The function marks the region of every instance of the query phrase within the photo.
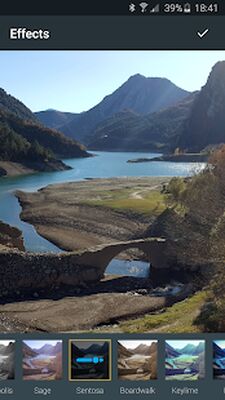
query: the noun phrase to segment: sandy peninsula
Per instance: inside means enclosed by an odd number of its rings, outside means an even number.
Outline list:
[[[170,178],[149,177],[145,178],[128,178],[94,179],[78,182],[50,185],[33,193],[28,193],[19,191],[15,192],[22,206],[21,219],[34,225],[38,233],[64,250],[77,250],[113,241],[128,240],[142,237],[145,231],[165,206],[161,190]]]

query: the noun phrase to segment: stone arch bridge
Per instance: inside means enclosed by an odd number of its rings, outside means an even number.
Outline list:
[[[132,249],[139,249],[145,254],[146,258],[153,267],[159,269],[159,268],[163,269],[168,267],[167,258],[165,252],[167,245],[167,240],[162,238],[149,238],[147,239],[142,239],[119,242],[108,244],[100,245],[92,248],[87,251],[84,251],[80,258],[82,265],[88,265],[95,266],[98,270],[101,275],[103,275],[107,267],[111,261],[115,258],[122,252]]]
[[[98,246],[77,252],[65,252],[57,254],[52,253],[42,254],[38,254],[9,249],[0,250],[0,297],[4,297],[22,293],[22,291],[36,291],[39,289],[58,289],[61,285],[80,286],[87,285],[91,283],[99,281],[103,276],[106,269],[111,260],[117,256],[121,252],[134,248],[142,250],[151,264],[151,277],[155,270],[157,275],[159,270],[170,270],[166,254],[168,240],[160,238],[143,239],[112,243]]]

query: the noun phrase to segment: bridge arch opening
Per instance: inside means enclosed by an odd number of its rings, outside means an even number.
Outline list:
[[[150,262],[146,254],[141,250],[137,246],[128,250],[120,252],[116,255],[109,261],[107,266],[105,270],[105,275],[112,275],[131,276],[137,278],[148,278],[150,275]]]

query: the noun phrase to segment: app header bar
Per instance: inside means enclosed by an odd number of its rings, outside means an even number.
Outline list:
[[[0,16],[0,49],[30,50],[34,49],[87,50],[95,50],[99,49],[110,50],[137,50],[158,49],[162,50],[185,49],[224,49],[225,25],[225,17],[192,17],[188,18],[184,17],[179,18],[173,17],[169,18],[165,17],[154,18],[150,20],[146,18],[142,19],[137,16],[132,18],[126,17],[55,17],[39,17],[35,16],[29,17],[15,17]]]

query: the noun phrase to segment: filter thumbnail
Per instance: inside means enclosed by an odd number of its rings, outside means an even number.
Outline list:
[[[194,380],[203,379],[205,376],[205,341],[201,340],[172,340],[170,341],[166,341],[166,357],[165,362],[166,376],[166,380]]]
[[[38,381],[53,380],[58,380],[62,379],[62,341],[50,340],[27,340],[23,342],[23,380],[34,380]]]
[[[213,373],[214,379],[225,379],[225,340],[217,340],[213,342]]]
[[[70,380],[77,380],[79,381],[83,380],[90,381],[94,380],[99,381],[111,381],[111,340],[88,340],[82,339],[80,340],[71,340],[69,346],[70,346],[69,353],[69,362]]]
[[[14,379],[15,377],[15,363],[14,359],[15,347],[15,341],[11,340],[12,341],[3,340],[1,341],[0,342],[0,381],[3,380]]]
[[[122,340],[118,342],[118,377],[120,380],[135,381],[142,381],[154,379],[157,379],[157,349],[158,345],[156,340]]]

